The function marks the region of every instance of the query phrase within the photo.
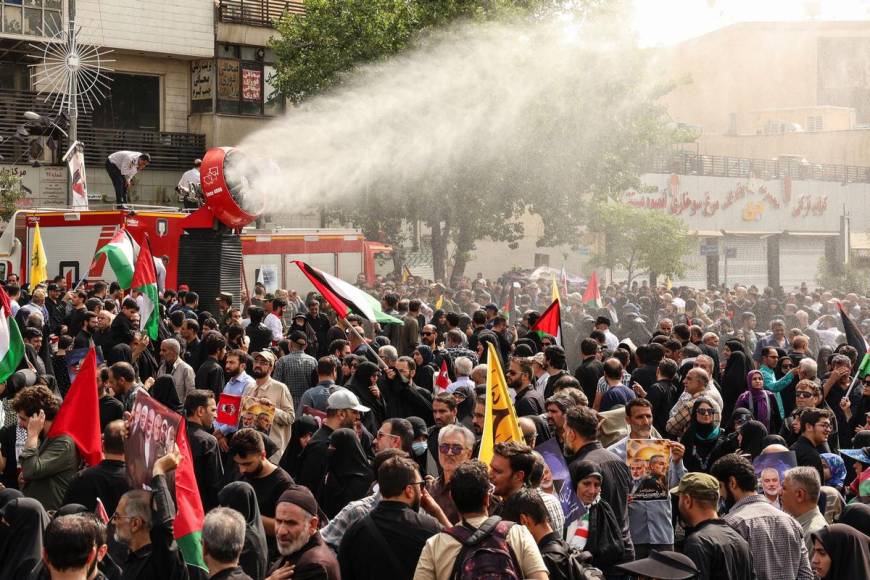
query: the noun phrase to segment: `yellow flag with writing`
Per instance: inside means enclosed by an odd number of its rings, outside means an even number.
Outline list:
[[[551,274],[552,278],[551,297],[551,302],[560,301],[560,295],[557,283],[554,274]]]
[[[31,254],[30,279],[30,287],[33,288],[38,284],[48,279],[47,266],[48,262],[42,242],[41,235],[38,223],[34,226],[34,234]]]
[[[488,342],[486,397],[485,417],[478,459],[488,465],[493,455],[495,444],[509,441],[524,442],[518,422],[517,415],[510,397],[504,374],[500,364],[497,352],[493,344]]]

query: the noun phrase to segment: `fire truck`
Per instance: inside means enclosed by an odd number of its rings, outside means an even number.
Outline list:
[[[48,277],[65,276],[69,288],[83,279],[114,281],[114,276],[104,257],[94,260],[95,253],[111,240],[120,227],[126,228],[140,244],[147,238],[154,256],[163,258],[166,268],[166,286],[172,289],[184,282],[195,288],[213,287],[207,294],[229,291],[238,297],[242,287],[252,288],[257,279],[275,287],[305,288],[292,260],[302,260],[351,282],[356,282],[361,274],[371,283],[377,274],[391,270],[391,247],[366,240],[360,231],[351,229],[254,229],[246,226],[255,220],[260,211],[242,208],[240,191],[232,192],[224,180],[223,163],[235,150],[217,147],[206,154],[201,169],[203,180],[203,206],[194,210],[182,210],[173,207],[143,206],[81,210],[50,208],[32,208],[16,211],[0,237],[0,279],[16,272],[23,283],[28,283],[35,228],[37,224],[48,261]]]

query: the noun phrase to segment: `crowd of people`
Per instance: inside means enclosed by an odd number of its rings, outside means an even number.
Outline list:
[[[583,287],[512,271],[497,280],[460,279],[450,288],[413,277],[357,284],[380,299],[383,313],[403,322],[371,322],[354,313],[340,320],[321,295],[256,286],[250,297],[221,294],[214,304],[203,304],[187,285],[162,291],[158,340],[140,330],[140,296],[100,282],[69,290],[61,278],[23,290],[14,274],[3,283],[26,348],[20,367],[0,388],[0,578],[281,579],[465,578],[846,579],[870,578],[870,378],[862,364],[870,322],[870,298],[803,286],[792,291],[744,286],[699,289],[614,283],[601,288],[598,303],[583,302]],[[49,432],[72,383],[67,355],[91,346],[100,350],[99,419],[102,437],[103,461],[87,468],[71,436]],[[203,567],[194,566],[173,532],[177,510],[175,471],[190,456],[204,514],[200,536]],[[496,443],[486,464],[478,459],[487,421],[486,377],[496,363],[503,370],[523,440]],[[140,405],[145,396],[184,418],[189,449],[179,449],[171,423]],[[549,334],[535,327],[561,285],[561,329]],[[230,421],[233,396],[253,400],[258,410],[247,419]],[[638,455],[635,444],[646,441],[654,451]],[[768,459],[792,457],[781,471]]]

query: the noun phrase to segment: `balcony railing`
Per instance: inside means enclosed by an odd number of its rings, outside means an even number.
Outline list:
[[[203,155],[205,151],[205,136],[200,134],[178,133],[135,130],[93,128],[91,114],[84,114],[79,116],[78,129],[78,139],[85,144],[86,163],[93,167],[102,167],[107,156],[118,150],[131,150],[150,153],[152,159],[151,168],[155,170],[185,170],[190,168],[193,160]],[[0,90],[0,153],[3,157],[2,164],[26,164],[31,158],[28,148],[32,139],[28,137],[16,137],[16,129],[25,122],[23,112],[32,111],[50,118],[55,116],[51,100],[46,104],[43,96],[33,92],[5,90]],[[68,146],[68,139],[56,133],[57,138],[48,140],[44,145],[52,151],[41,159],[42,163],[57,164]]]
[[[669,155],[664,155],[654,158],[648,165],[648,171],[655,173],[671,173],[683,175],[698,175],[707,176],[769,179],[778,179],[788,176],[794,179],[824,181],[834,181],[842,183],[870,183],[870,167],[860,166],[825,164],[818,164],[793,157],[783,157],[776,159],[756,159],[709,155],[702,155],[685,151],[676,151]]]
[[[203,157],[205,150],[205,136],[198,134],[109,129],[85,128],[80,127],[78,133],[79,140],[85,143],[85,156],[87,164],[96,167],[102,167],[109,155],[118,150],[130,150],[148,153],[151,158],[150,170],[186,170],[191,167],[194,159]]]
[[[305,11],[303,0],[220,0],[218,6],[218,17],[221,22],[262,27],[274,27],[275,22],[279,20],[286,13],[303,15]]]

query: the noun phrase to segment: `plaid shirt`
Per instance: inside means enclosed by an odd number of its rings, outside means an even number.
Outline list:
[[[361,499],[350,502],[333,518],[329,522],[320,532],[322,539],[337,553],[342,538],[349,527],[354,523],[362,519],[371,512],[381,499],[380,492],[376,492]]]
[[[276,380],[285,384],[289,389],[296,406],[296,414],[300,413],[302,396],[312,385],[312,381],[317,365],[317,360],[301,351],[294,351],[280,358],[277,362],[271,376]]]
[[[688,429],[691,423],[691,416],[692,408],[696,399],[706,395],[706,390],[693,396],[687,400],[678,400],[672,411],[671,417],[666,424],[666,431],[677,439],[680,439]],[[711,403],[714,409],[713,422],[714,426],[719,426],[721,422],[721,410],[714,400],[710,396],[705,396]]]
[[[557,497],[538,488],[538,492],[547,509],[552,529],[561,540],[564,536],[564,527],[565,521],[564,512],[561,503]]]
[[[737,502],[728,514],[724,516],[725,521],[746,539],[751,549],[754,569],[758,580],[813,580],[814,574],[810,565],[802,528],[795,519],[769,504],[762,495],[753,494]]]

